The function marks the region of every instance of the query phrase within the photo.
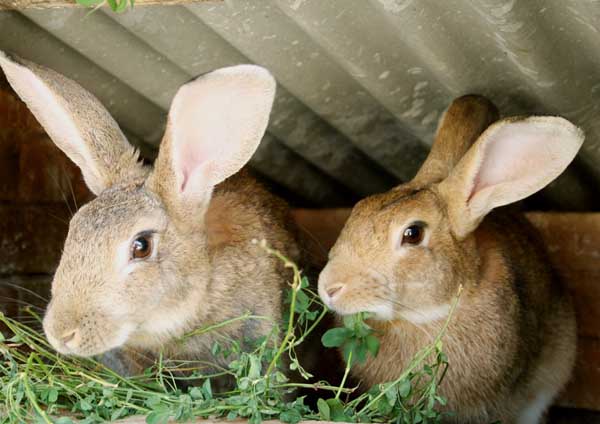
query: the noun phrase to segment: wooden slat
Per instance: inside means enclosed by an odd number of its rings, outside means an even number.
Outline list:
[[[600,338],[600,310],[598,306],[600,302],[600,214],[592,213],[531,213],[526,215],[540,231],[544,239],[553,264],[573,293],[578,315],[578,322],[579,334],[585,337]]]
[[[76,4],[75,0],[0,0],[0,10],[13,10],[36,9],[56,8],[73,7],[81,7]],[[209,0],[136,0],[134,6],[155,5],[174,5],[204,2]],[[210,1],[222,1],[220,0],[211,0]]]
[[[560,401],[560,405],[589,409],[600,410],[600,307],[600,220],[600,213],[528,213],[527,217],[539,230],[546,244],[553,265],[572,292],[577,312],[579,339],[577,364],[572,381]],[[326,253],[331,248],[350,213],[350,209],[311,210],[299,209],[293,212],[297,222],[302,229],[309,234],[312,241],[311,249],[323,264],[326,260]]]
[[[219,419],[199,419],[201,418],[191,421],[195,423],[212,424],[247,424],[248,421],[239,419],[230,421],[231,420]],[[117,421],[118,423],[127,424],[146,424],[146,420],[145,417],[138,417],[136,416]],[[333,422],[329,421],[301,421],[297,424],[334,424]],[[264,424],[282,424],[282,422],[277,420],[267,420],[261,422]],[[175,420],[169,420],[169,423],[175,423]]]
[[[50,274],[54,272],[59,260],[66,235],[71,214],[67,206],[59,204],[35,205],[10,205],[0,204],[0,274],[9,275],[17,273],[24,274]]]
[[[592,338],[580,337],[578,341],[578,354],[577,363],[571,381],[565,390],[558,403],[559,405],[577,408],[593,410],[600,410],[600,340]]]

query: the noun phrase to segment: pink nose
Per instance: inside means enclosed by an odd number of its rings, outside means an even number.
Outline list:
[[[342,290],[344,287],[344,285],[340,284],[336,284],[329,287],[325,290],[330,299],[332,298],[336,295],[340,294]]]
[[[64,346],[71,348],[76,347],[79,343],[79,331],[76,329],[68,331],[67,331],[62,335],[60,339]]]

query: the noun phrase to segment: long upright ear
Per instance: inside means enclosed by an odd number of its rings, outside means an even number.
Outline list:
[[[118,125],[98,100],[91,94],[75,82],[49,69],[15,57],[11,57],[0,51],[0,65],[13,89],[26,104],[54,142],[68,157],[80,167],[87,185],[96,194],[117,183],[144,176],[147,172],[139,162],[137,152],[127,141]]]
[[[174,97],[169,114],[167,128],[155,166],[147,185],[162,197],[169,208],[185,215],[188,221],[195,208],[208,205],[213,187],[241,169],[249,160],[257,148],[265,132],[274,98],[276,83],[270,73],[263,68],[251,64],[220,69],[204,75],[181,87]]]
[[[466,154],[448,177],[439,186],[439,191],[447,203],[451,227],[457,238],[463,238],[476,228],[487,213],[493,209],[522,199],[540,190],[561,174],[575,157],[584,140],[584,133],[568,121],[559,117],[528,117],[507,119],[500,121],[488,128]]]
[[[487,127],[498,119],[498,110],[491,101],[481,95],[465,95],[454,100],[441,118],[430,153],[412,182],[415,186],[422,187],[439,182],[446,178],[469,148]]]

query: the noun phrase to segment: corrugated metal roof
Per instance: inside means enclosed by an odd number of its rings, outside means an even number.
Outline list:
[[[252,61],[269,68],[278,79],[279,89],[268,132],[251,163],[256,170],[308,204],[327,206],[348,204],[367,194],[380,191],[412,176],[427,153],[439,116],[454,97],[473,92],[488,95],[505,115],[542,113],[563,115],[584,128],[588,137],[577,162],[532,204],[537,207],[570,210],[598,209],[598,183],[600,179],[600,2],[591,0],[367,0],[260,0],[239,0],[176,6],[146,6],[119,15],[104,9],[92,13],[76,8],[0,12],[0,48],[53,68],[76,80],[99,97],[129,135],[147,151],[156,147],[160,140],[169,103],[177,88],[193,77],[219,67]]]

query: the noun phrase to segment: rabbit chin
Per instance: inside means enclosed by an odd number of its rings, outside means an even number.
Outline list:
[[[344,302],[328,302],[327,306],[339,315],[349,315],[361,312],[366,312],[372,314],[372,319],[385,321],[394,319],[394,311],[392,306],[384,303],[367,305],[362,304],[344,304]]]
[[[326,305],[335,312],[341,315],[349,315],[361,312],[367,312],[372,314],[372,318],[376,320],[387,321],[391,321],[399,319],[407,321],[413,324],[425,324],[447,318],[450,310],[450,305],[446,304],[410,309],[400,308],[400,310],[395,310],[391,304],[385,303],[381,303],[368,305],[362,304],[351,304],[343,302],[330,302]]]

